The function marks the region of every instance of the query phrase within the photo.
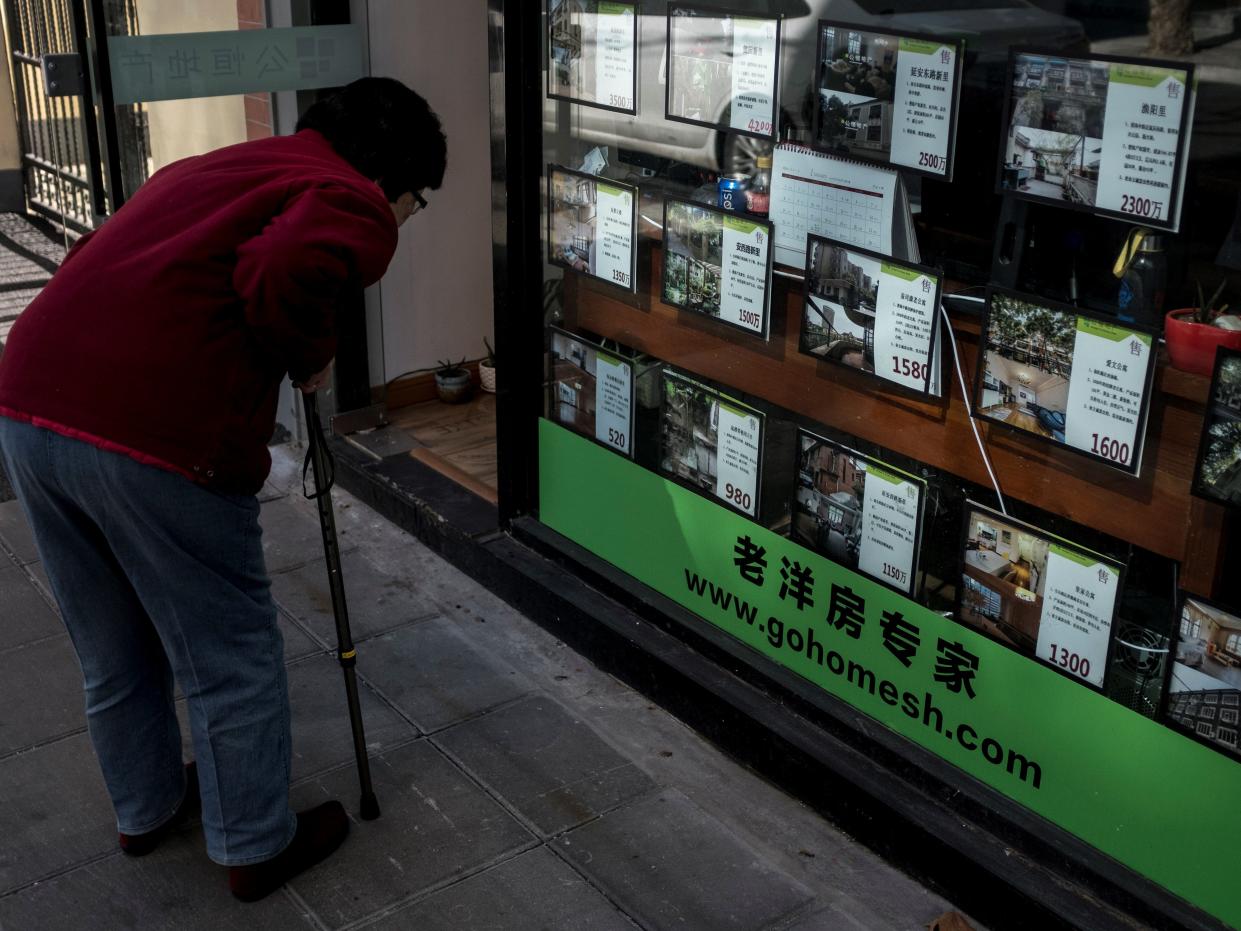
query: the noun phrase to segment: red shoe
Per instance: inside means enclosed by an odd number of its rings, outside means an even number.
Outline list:
[[[184,798],[171,819],[151,831],[133,835],[118,832],[119,842],[122,851],[129,856],[138,857],[146,855],[154,851],[166,836],[200,810],[201,804],[196,765],[195,761],[185,765],[186,787]]]
[[[290,879],[324,860],[341,845],[349,830],[349,820],[340,802],[332,800],[296,815],[298,822],[295,836],[286,849],[272,859],[253,864],[229,867],[229,883],[233,896],[244,902],[258,901],[282,886]]]

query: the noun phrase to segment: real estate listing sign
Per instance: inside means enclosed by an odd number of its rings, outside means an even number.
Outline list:
[[[802,321],[799,342],[800,351],[813,357],[859,370],[919,393],[931,393],[935,363],[936,325],[942,282],[940,274],[932,269],[898,261],[813,234],[807,237]]]
[[[551,419],[626,456],[633,456],[634,375],[631,363],[591,342],[558,328],[550,328],[550,370],[548,408]]]
[[[637,36],[638,8],[636,3],[598,0],[548,0],[547,16],[549,31],[548,96],[584,105],[636,115]]]
[[[767,339],[770,327],[769,296],[772,265],[772,225],[768,221],[687,201],[668,199],[665,203],[663,255],[662,298],[664,303],[706,315]]]
[[[791,510],[791,538],[839,564],[861,572],[909,595],[914,590],[926,483],[910,474],[808,431],[798,431],[797,478]]]
[[[964,531],[964,547],[955,618],[1000,642],[1097,688],[1102,688],[1124,565],[973,502],[967,503]]]
[[[774,677],[778,667],[804,679],[803,696],[812,701],[821,690],[827,714],[840,700],[870,719],[866,725],[848,721],[920,765],[939,768],[941,760],[1232,926],[1241,926],[1241,898],[1236,895],[1236,838],[1241,835],[1241,806],[1219,803],[1235,797],[1241,764],[1008,648],[802,546],[548,421],[540,422],[540,521],[685,610],[678,623],[724,632],[735,659]],[[1152,802],[1168,798],[1170,779],[1186,787],[1183,805]],[[962,778],[960,791],[984,804],[986,799]]]
[[[549,199],[548,222],[549,262],[590,276],[633,292],[635,288],[635,258],[637,189],[608,179],[551,165],[549,169],[548,195]]]
[[[762,414],[712,387],[669,369],[664,369],[660,429],[660,469],[683,485],[714,498],[751,517],[758,515],[763,428],[764,418]]]
[[[1163,717],[1170,726],[1236,759],[1241,758],[1241,617],[1203,599],[1186,594],[1182,600],[1175,659],[1170,668]]]
[[[1241,507],[1241,352],[1220,346],[1216,351],[1215,368],[1196,466],[1193,488],[1195,494],[1232,507]]]
[[[1011,53],[1003,144],[996,186],[1001,192],[1174,230],[1179,226],[1181,191],[1190,140],[1194,82],[1192,64],[1100,56],[1073,59],[1055,51],[1015,50]]]
[[[859,27],[825,20],[819,22],[817,64],[812,143],[818,148],[840,155],[887,164],[948,180],[952,179],[963,45],[961,39],[942,39],[923,35],[874,32]]]
[[[740,16],[722,9],[675,4],[669,6],[667,25],[667,68],[665,118],[765,138],[776,137],[780,49],[780,18]]]
[[[974,416],[1058,444],[1132,474],[1139,472],[1154,369],[1154,336],[1145,330],[1100,319],[1074,308],[993,287],[989,291],[981,338],[982,354],[974,390]]]

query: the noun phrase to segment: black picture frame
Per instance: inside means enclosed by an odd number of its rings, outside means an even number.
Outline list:
[[[952,617],[953,622],[1007,648],[1016,654],[1030,658],[1081,686],[1104,695],[1108,685],[1108,675],[1112,664],[1119,613],[1127,574],[1127,565],[1119,560],[1075,543],[1020,519],[1014,518],[968,498],[965,503],[958,547],[958,574]],[[1037,653],[1037,641],[1033,652],[1027,651],[979,627],[961,620],[966,576],[966,556],[970,525],[975,514],[986,516],[998,523],[1007,524],[1048,542],[1058,544],[1116,569],[1116,591],[1108,624],[1106,652],[1101,662],[1102,677],[1098,686]],[[1039,623],[1040,629],[1044,620],[1040,613]]]
[[[772,281],[774,266],[774,225],[769,219],[741,211],[730,211],[714,206],[674,196],[666,196],[663,205],[663,222],[664,236],[661,251],[661,268],[660,301],[665,304],[696,315],[766,341],[770,341]],[[670,205],[679,205],[719,216],[722,238],[723,222],[729,218],[737,218],[765,227],[767,238],[765,278],[762,315],[762,329],[757,331],[746,326],[710,314],[690,306],[688,302],[678,303],[667,299],[668,268],[670,259],[668,214]],[[721,301],[724,281],[723,267],[721,263]]]
[[[1091,53],[1086,56],[1069,56],[1059,50],[1033,46],[1015,46],[1010,48],[1006,74],[999,152],[996,168],[995,193],[1020,200],[1058,207],[1077,212],[1088,213],[1172,232],[1179,227],[1181,204],[1181,183],[1186,166],[1193,108],[1195,67],[1193,63],[1162,59],[1152,59]],[[1139,67],[1164,68],[1185,73],[1186,94],[1179,124],[1178,146],[1169,194],[1169,204],[1164,220],[1159,220],[1083,204],[1076,204],[1039,195],[1032,195],[1003,187],[1004,163],[1014,99],[1014,86],[1017,60],[1020,55],[1038,55],[1080,62],[1131,65]]]
[[[636,186],[554,164],[549,164],[547,178],[547,260],[549,264],[570,270],[634,295],[637,290],[637,254],[638,250],[637,215],[640,192]],[[631,236],[629,280],[627,285],[578,268],[557,257],[554,247],[555,202],[553,176],[557,173],[567,175],[626,190],[631,194],[630,227]]]
[[[905,597],[914,599],[917,586],[928,485],[926,481],[880,459],[860,452],[848,446],[805,427],[798,426],[795,437],[793,470],[794,477],[792,498],[789,503],[791,520],[790,533],[791,542],[832,562],[889,588]],[[817,546],[803,543],[795,535],[798,510],[797,492],[801,486],[798,474],[804,438],[832,447],[851,458],[864,461],[868,467],[872,465],[886,471],[899,474],[919,488],[912,560],[909,570],[908,588],[902,588],[890,579],[865,572],[860,567],[843,563]]]
[[[1175,620],[1171,632],[1170,655],[1162,690],[1158,721],[1171,730],[1211,749],[1241,764],[1241,736],[1235,749],[1230,750],[1218,741],[1210,739],[1206,734],[1174,717],[1174,694],[1172,687],[1176,667],[1179,663],[1178,656],[1182,640],[1181,627],[1187,602],[1192,600],[1212,610],[1241,619],[1235,611],[1217,602],[1182,590],[1178,600]],[[1237,732],[1241,735],[1241,697],[1238,698]],[[1230,705],[1224,706],[1221,701],[1218,707],[1235,707]],[[1241,685],[1236,689],[1241,692]]]
[[[725,133],[734,133],[775,141],[779,132],[779,106],[781,94],[782,25],[784,17],[777,15],[749,15],[725,8],[683,3],[669,3],[666,26],[666,43],[665,120],[710,128]],[[673,22],[681,13],[728,20],[739,19],[767,20],[775,23],[775,59],[773,65],[773,91],[772,96],[771,131],[766,133],[734,128],[727,124],[702,120],[697,120],[673,114],[671,106],[674,89]]]
[[[944,401],[942,363],[935,351],[936,338],[940,325],[939,309],[942,298],[944,272],[932,267],[896,259],[875,251],[854,246],[839,240],[808,232],[803,272],[804,279],[801,291],[802,302],[798,328],[798,352],[829,365],[850,370],[889,388],[908,393],[927,400]],[[861,255],[866,258],[899,266],[932,278],[935,282],[933,300],[932,321],[927,354],[927,373],[922,390],[910,388],[874,372],[868,372],[807,351],[805,343],[805,314],[810,295],[811,272],[810,267],[816,242]],[[930,388],[932,376],[937,370],[938,366],[940,372],[941,396],[932,395]]]
[[[1226,365],[1233,362],[1241,367],[1241,351],[1221,346],[1217,349],[1201,436],[1199,442],[1191,488],[1192,493],[1196,496],[1233,509],[1241,508],[1241,493],[1236,500],[1221,494],[1204,480],[1204,467],[1206,455],[1211,444],[1211,430],[1230,416],[1225,409],[1232,406],[1220,402],[1221,379]],[[1241,393],[1237,395],[1238,405],[1233,416],[1241,432]]]
[[[1073,453],[1135,477],[1140,474],[1152,397],[1156,368],[1157,332],[1151,328],[1118,320],[1113,317],[1054,301],[1038,296],[989,284],[983,310],[978,344],[979,348],[970,407],[971,416],[1015,435],[1026,437]],[[1134,439],[1134,448],[1130,465],[1123,465],[1102,455],[1012,425],[981,412],[980,404],[987,368],[986,357],[992,314],[992,305],[996,295],[1018,300],[1045,309],[1126,329],[1150,337],[1151,341],[1143,383],[1143,397]]]
[[[546,0],[545,12],[547,27],[546,95],[549,99],[560,100],[581,106],[634,116],[638,114],[639,72],[639,18],[641,14],[641,3],[636,0],[615,0],[633,8],[633,77],[632,94],[633,106],[629,108],[614,106],[554,92],[552,83],[554,63],[552,33],[553,28],[551,6],[553,0]]]
[[[951,183],[953,179],[965,51],[965,39],[937,34],[911,31],[897,32],[876,29],[854,23],[830,19],[820,19],[816,26],[815,73],[812,77],[811,87],[814,98],[809,147],[826,154],[882,166]],[[824,32],[826,28],[840,29],[876,37],[892,38],[898,40],[905,38],[921,41],[935,42],[953,47],[956,53],[953,74],[953,88],[949,119],[949,136],[945,170],[941,172],[931,169],[894,162],[890,159],[874,160],[852,153],[842,154],[822,146],[818,143],[821,117],[821,108],[818,97],[820,91],[818,70],[824,60]],[[895,89],[894,85],[892,105],[895,113]]]
[[[552,393],[556,382],[554,368],[556,356],[549,346],[548,357],[547,386],[548,420],[583,437],[615,454],[634,461],[636,451],[636,384],[637,372],[634,362],[620,354],[604,348],[599,342],[586,338],[567,329],[553,325],[546,328],[553,337],[559,335],[587,347],[597,354],[601,353],[620,362],[629,369],[630,378],[628,431],[629,451],[625,452],[600,440],[592,433],[586,433],[560,419],[553,409],[558,407],[557,400]]]
[[[764,470],[766,427],[766,415],[750,405],[738,400],[708,379],[665,365],[660,372],[659,437],[655,472],[663,478],[696,493],[714,503],[726,507],[753,522],[759,523],[762,505],[762,485]],[[665,383],[669,378],[683,382],[714,397],[717,403],[724,403],[752,414],[758,418],[758,463],[755,478],[755,496],[753,514],[732,502],[698,486],[665,469],[663,465],[665,458],[664,426],[667,416],[667,394]],[[719,447],[717,427],[717,477]]]

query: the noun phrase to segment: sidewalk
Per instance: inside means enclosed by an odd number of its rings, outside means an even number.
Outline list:
[[[228,893],[223,870],[207,861],[198,825],[185,827],[153,854],[137,861],[119,854],[111,810],[84,728],[80,679],[73,653],[46,592],[46,580],[15,501],[0,507],[0,592],[5,640],[0,652],[0,929],[7,931],[80,928],[205,929],[535,929],[852,929],[922,929],[952,907],[810,811],[723,755],[645,698],[599,670],[342,490],[334,491],[374,780],[384,815],[374,823],[357,820],[357,785],[340,670],[330,651],[334,633],[315,507],[301,496],[299,451],[282,446],[262,497],[266,552],[285,635],[293,716],[293,801],[296,809],[338,796],[354,818],[351,836],[333,857],[257,905],[238,904]]]

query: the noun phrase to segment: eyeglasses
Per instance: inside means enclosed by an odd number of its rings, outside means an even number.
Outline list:
[[[427,202],[420,193],[415,191],[416,192],[411,192],[416,202],[415,205],[410,212],[410,217],[427,207]]]

